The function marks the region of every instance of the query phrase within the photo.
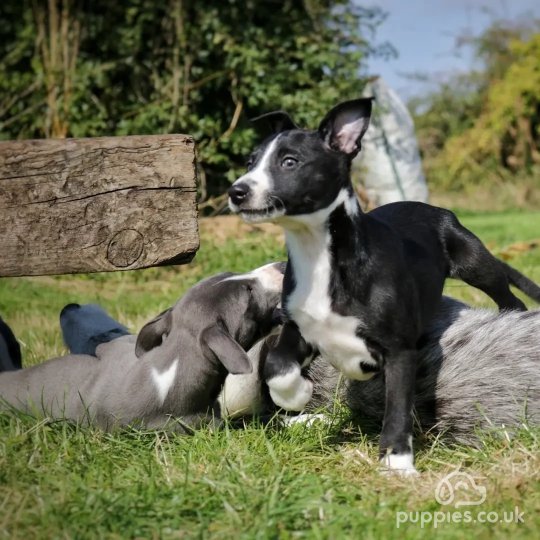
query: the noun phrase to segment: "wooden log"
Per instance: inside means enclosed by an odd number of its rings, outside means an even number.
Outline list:
[[[190,262],[199,246],[196,203],[196,178],[194,140],[187,135],[156,135],[79,139],[13,141],[0,143],[0,276],[40,275],[124,270]]]

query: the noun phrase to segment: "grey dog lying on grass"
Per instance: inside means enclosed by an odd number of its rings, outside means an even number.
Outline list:
[[[246,274],[223,273],[204,280],[192,288],[172,307],[144,326],[138,336],[127,335],[99,345],[95,355],[75,354],[53,359],[33,367],[0,373],[0,407],[14,408],[35,414],[76,421],[84,425],[96,425],[107,430],[126,425],[160,429],[165,428],[181,432],[188,431],[220,414],[214,407],[227,373],[246,373],[251,371],[252,365],[244,350],[249,348],[270,331],[276,322],[275,311],[280,299],[284,265],[277,263],[262,267]]]

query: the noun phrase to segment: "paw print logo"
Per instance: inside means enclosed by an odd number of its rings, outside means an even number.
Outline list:
[[[472,476],[462,471],[454,471],[441,479],[438,484],[435,491],[435,498],[438,503],[442,505],[452,505],[456,508],[463,506],[474,506],[482,504],[486,498],[486,486],[478,485]]]

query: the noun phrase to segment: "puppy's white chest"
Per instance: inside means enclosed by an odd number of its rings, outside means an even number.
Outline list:
[[[352,317],[345,317],[331,312],[321,318],[317,318],[302,310],[291,310],[292,317],[298,325],[302,335],[309,343],[317,347],[323,357],[348,378],[359,380],[368,380],[374,375],[374,371],[364,371],[363,366],[368,365],[377,366],[368,350],[364,340],[356,336],[357,320]]]
[[[312,260],[301,259],[289,245],[290,254],[293,262],[295,281],[295,288],[287,299],[287,309],[306,341],[318,348],[321,354],[347,377],[359,380],[366,380],[374,375],[373,371],[364,371],[361,364],[377,366],[377,362],[372,358],[363,339],[357,336],[358,321],[355,317],[336,314],[331,308],[331,299],[329,295],[329,287],[331,272],[329,251],[323,248]]]

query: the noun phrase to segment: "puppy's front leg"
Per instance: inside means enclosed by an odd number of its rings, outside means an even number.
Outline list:
[[[401,351],[388,355],[384,364],[386,396],[385,412],[380,442],[380,462],[390,470],[401,474],[408,475],[417,473],[414,464],[412,441],[413,421],[412,412],[414,400],[415,381],[416,351]]]
[[[301,370],[305,362],[311,355],[312,349],[302,337],[298,328],[294,322],[288,321],[283,327],[276,346],[268,354],[263,371],[264,377],[268,385],[271,397],[275,404],[287,410],[298,411],[302,410],[311,398],[313,390],[312,382],[302,377]]]

